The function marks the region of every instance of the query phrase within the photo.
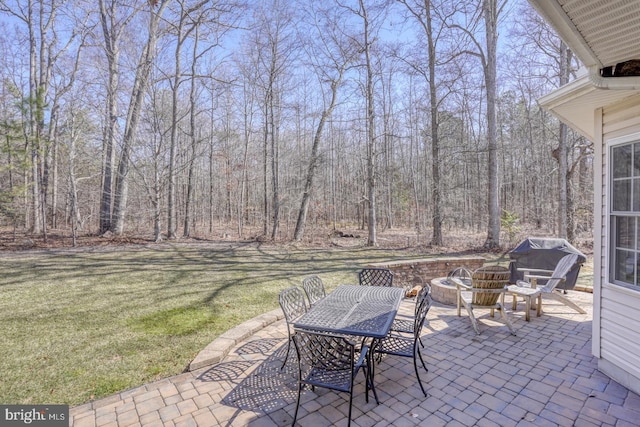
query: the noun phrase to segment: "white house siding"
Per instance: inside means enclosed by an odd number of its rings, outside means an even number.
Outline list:
[[[640,394],[640,289],[633,289],[610,284],[608,280],[608,257],[609,253],[608,240],[609,232],[607,192],[608,188],[608,167],[607,162],[609,142],[630,135],[637,135],[640,142],[640,97],[636,96],[612,106],[604,108],[601,119],[602,133],[596,128],[596,135],[603,135],[604,148],[599,152],[595,150],[602,162],[602,168],[594,182],[603,190],[594,211],[599,216],[602,241],[593,243],[598,253],[593,253],[600,261],[594,266],[601,275],[594,284],[594,355],[599,356],[599,369],[606,374],[628,388]],[[599,120],[595,120],[598,127]]]

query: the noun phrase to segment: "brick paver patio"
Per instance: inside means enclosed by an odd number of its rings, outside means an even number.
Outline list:
[[[354,392],[352,425],[357,426],[592,426],[640,426],[640,397],[599,372],[595,358],[591,354],[591,294],[572,291],[569,296],[587,310],[587,314],[579,314],[553,301],[545,301],[543,315],[525,323],[523,302],[515,312],[509,312],[518,336],[512,336],[498,316],[493,320],[486,311],[477,312],[482,335],[476,336],[467,316],[457,317],[455,307],[435,303],[427,317],[423,338],[426,348],[421,349],[430,372],[421,375],[429,396],[425,398],[416,381],[412,360],[388,356],[377,366],[375,379],[380,405],[372,398],[365,404],[363,376],[359,376]],[[291,356],[285,368],[280,370],[286,347],[286,327],[280,314],[276,311],[253,320],[228,333],[207,350],[205,359],[217,355],[220,362],[83,405],[71,408],[71,425],[77,427],[138,426],[282,426],[291,424],[296,401],[296,358]],[[343,426],[347,425],[348,395],[327,390],[304,391],[298,421],[301,426]],[[401,310],[412,312],[412,301],[404,301]]]

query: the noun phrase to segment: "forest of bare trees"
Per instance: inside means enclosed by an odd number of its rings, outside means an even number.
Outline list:
[[[526,225],[570,240],[592,227],[591,143],[568,129],[536,104],[536,99],[576,77],[577,61],[524,0],[329,0],[314,2],[287,0],[155,0],[128,2],[117,0],[0,0],[0,223],[3,229],[45,238],[52,229],[78,234],[147,234],[156,241],[209,235],[220,229],[242,238],[257,230],[265,239],[304,241],[313,230],[366,229],[367,245],[376,246],[377,232],[395,228],[412,229],[424,244],[442,245],[450,230],[485,231],[487,249],[500,247],[504,226]]]

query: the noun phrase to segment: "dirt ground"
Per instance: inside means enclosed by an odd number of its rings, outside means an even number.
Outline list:
[[[200,233],[196,236],[155,243],[151,234],[126,233],[120,237],[110,233],[102,235],[84,233],[77,236],[75,249],[107,250],[122,247],[141,247],[152,246],[167,242],[185,244],[240,244],[253,243],[265,246],[293,247],[299,249],[308,248],[354,248],[366,246],[368,231],[355,228],[346,228],[338,230],[326,229],[315,229],[299,243],[285,238],[273,240],[265,238],[256,230],[249,230],[241,237],[229,229],[221,228],[211,233]],[[416,251],[427,254],[448,253],[473,253],[488,252],[483,247],[487,231],[477,232],[466,230],[444,230],[444,245],[436,247],[429,244],[431,238],[430,231],[420,235],[414,230],[397,228],[377,231],[378,248]],[[74,249],[71,232],[67,230],[48,230],[46,239],[41,235],[35,235],[10,229],[0,228],[0,251],[17,251],[63,249]],[[523,239],[530,236],[541,237],[555,237],[552,233],[541,230],[524,230],[510,240],[505,236],[501,236],[501,249],[494,252],[499,253],[508,252]],[[591,236],[581,236],[574,245],[589,257],[593,252],[593,241]]]

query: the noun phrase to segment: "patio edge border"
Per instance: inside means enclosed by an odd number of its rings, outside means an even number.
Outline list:
[[[231,348],[240,342],[246,339],[258,331],[271,324],[285,317],[281,309],[276,309],[255,317],[225,332],[211,342],[208,346],[201,350],[188,367],[188,371],[192,371],[219,363],[227,356]]]

